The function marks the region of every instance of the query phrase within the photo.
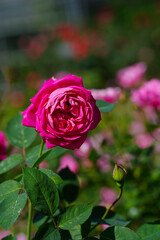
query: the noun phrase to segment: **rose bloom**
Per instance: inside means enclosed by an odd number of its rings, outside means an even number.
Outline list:
[[[7,142],[5,134],[1,131],[0,132],[0,161],[5,159],[6,158],[7,158],[6,152],[7,146]]]
[[[160,108],[160,80],[156,79],[153,79],[149,81],[144,83],[145,84],[138,89],[133,91],[132,92],[131,97],[131,101],[135,103],[137,105],[141,107],[145,107],[149,106],[155,108],[159,110]]]
[[[95,99],[103,100],[109,102],[109,103],[113,103],[119,100],[121,92],[121,89],[118,87],[108,87],[110,88],[102,89],[91,89],[92,94]]]
[[[58,80],[52,78],[45,82],[43,86],[37,94],[31,100],[31,104],[23,113],[22,111],[23,117],[22,124],[26,126],[35,128],[39,132],[47,146],[48,149],[53,147],[58,146],[69,149],[74,149],[79,148],[86,139],[88,131],[94,129],[97,125],[101,119],[100,112],[96,105],[96,101],[92,96],[90,91],[85,89],[83,85],[82,79],[73,75],[67,75],[66,77]]]
[[[70,170],[71,171],[76,174],[78,172],[79,168],[79,166],[77,162],[70,154],[67,154],[63,156],[60,160],[60,165],[58,169],[59,172],[60,170],[66,168],[67,166]]]
[[[122,69],[117,73],[117,78],[120,85],[124,88],[130,88],[136,86],[142,79],[146,71],[146,67],[145,63],[141,62],[138,63],[133,65]]]

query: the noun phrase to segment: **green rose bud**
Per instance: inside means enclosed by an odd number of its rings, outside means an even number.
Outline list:
[[[116,182],[116,183],[119,188],[123,187],[124,182],[124,178],[126,174],[126,172],[125,168],[120,165],[116,164],[113,172],[113,178]]]

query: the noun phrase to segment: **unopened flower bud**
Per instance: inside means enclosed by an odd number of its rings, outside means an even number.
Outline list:
[[[123,186],[124,182],[124,178],[126,174],[126,172],[125,168],[120,165],[116,164],[113,172],[113,178],[116,182],[117,186],[121,188]]]

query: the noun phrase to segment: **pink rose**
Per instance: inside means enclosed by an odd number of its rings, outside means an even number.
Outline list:
[[[147,133],[142,133],[144,134],[138,134],[135,138],[136,145],[140,148],[143,149],[150,147],[153,143],[154,141],[153,136],[152,138],[151,134]]]
[[[63,156],[60,161],[60,165],[58,169],[59,172],[60,170],[66,168],[67,166],[70,170],[71,171],[76,174],[78,172],[79,168],[79,166],[75,159],[69,154],[67,154]]]
[[[3,231],[1,232],[0,233],[0,240],[1,240],[5,237],[11,234],[10,231]]]
[[[145,84],[138,89],[133,91],[132,92],[131,97],[131,101],[138,105],[138,106],[143,107],[153,107],[157,109],[160,109],[160,80],[156,79],[153,79],[149,81],[144,83]]]
[[[145,63],[141,62],[138,63],[133,65],[122,69],[117,73],[117,78],[120,85],[124,88],[130,88],[136,86],[142,79],[146,71],[146,67]]]
[[[21,233],[20,233],[16,236],[17,240],[27,240],[27,238],[25,234]]]
[[[85,139],[87,140],[82,144],[80,148],[75,150],[74,152],[75,156],[79,157],[80,158],[87,158],[89,155],[91,151],[92,147],[91,143],[89,139]]]
[[[100,204],[102,206],[106,206],[106,204],[110,206],[116,199],[117,198],[117,194],[114,190],[107,187],[103,187],[100,191],[101,200],[102,200]]]
[[[85,89],[83,85],[82,79],[73,75],[67,75],[66,77],[58,80],[52,78],[45,82],[43,86],[37,94],[31,100],[31,104],[23,113],[22,111],[23,117],[22,124],[26,126],[33,127],[39,132],[47,146],[47,148],[51,148],[56,146],[60,146],[64,148],[70,149],[74,149],[79,148],[86,139],[88,131],[94,129],[97,125],[101,119],[100,112],[96,105],[96,101],[92,96],[90,91]]]
[[[109,154],[105,154],[97,160],[97,164],[96,162],[98,169],[99,167],[100,172],[104,173],[110,171],[111,170],[111,166],[110,162],[111,156]]]
[[[103,100],[109,102],[109,103],[113,103],[119,100],[121,92],[121,89],[118,87],[108,87],[110,88],[102,89],[91,89],[91,92],[94,98],[97,99]]]
[[[7,158],[6,152],[7,146],[7,142],[5,134],[1,131],[0,132],[0,161],[6,158]]]

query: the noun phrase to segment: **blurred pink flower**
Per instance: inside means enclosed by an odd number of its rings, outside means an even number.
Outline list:
[[[153,135],[154,139],[160,142],[160,128],[155,129],[152,133],[152,137]]]
[[[105,89],[91,89],[92,96],[96,99],[98,99],[106,101],[110,103],[113,103],[119,100],[121,92],[121,89],[118,87],[109,87]]]
[[[75,149],[74,152],[75,156],[79,157],[80,158],[87,158],[88,157],[90,152],[92,148],[91,142],[88,138],[80,147],[79,149]]]
[[[150,135],[152,134],[147,133],[144,133],[136,135],[135,140],[136,144],[139,148],[144,149],[150,147],[153,143],[154,140],[152,136]]]
[[[39,164],[39,168],[44,168],[44,169],[48,168],[48,165],[46,160],[45,160]]]
[[[145,132],[145,127],[143,123],[141,122],[133,121],[135,122],[132,122],[129,129],[129,133],[132,135],[134,135]]]
[[[156,124],[154,125],[158,124],[159,118],[154,108],[150,106],[146,106],[148,107],[144,107],[144,110],[143,108],[145,116],[148,122],[152,124]]]
[[[149,81],[144,83],[145,84],[138,89],[132,91],[131,97],[131,101],[138,105],[138,106],[143,107],[150,106],[155,108],[160,109],[160,80],[156,79],[153,79]]]
[[[146,64],[142,62],[140,62],[131,66],[129,66],[118,71],[117,76],[118,81],[121,86],[125,88],[130,88],[136,86],[142,79],[146,71]]]
[[[110,171],[111,170],[111,166],[110,161],[111,158],[109,154],[106,154],[104,155],[100,158],[97,160],[97,167],[99,168],[100,172],[104,173]]]
[[[63,156],[60,160],[60,164],[58,170],[59,172],[62,168],[63,169],[67,167],[74,173],[77,174],[78,170],[79,170],[79,166],[77,162],[70,154],[67,154]]]
[[[21,233],[20,233],[16,236],[17,240],[27,240],[27,238],[25,234]]]
[[[85,168],[89,168],[93,167],[93,162],[88,158],[82,158],[81,161],[83,167]]]
[[[98,133],[96,134],[91,136],[89,139],[91,143],[92,148],[94,148],[99,154],[103,154],[103,152],[101,148],[102,142],[103,144],[104,138],[103,133]]]
[[[106,224],[102,224],[101,226],[103,231],[104,230],[110,226],[111,225]]]
[[[114,190],[107,187],[103,187],[102,189],[101,187],[100,194],[101,200],[102,200],[100,204],[102,206],[110,205],[116,200],[117,196],[117,194]]]
[[[131,168],[132,167],[131,160],[135,158],[134,155],[133,155],[129,153],[124,153],[120,158],[116,159],[116,161],[115,162],[120,165],[124,166],[126,168]]]
[[[7,231],[4,231],[0,232],[0,240],[1,240],[5,237],[11,234],[11,232]]]
[[[6,152],[7,146],[8,145],[7,142],[5,134],[1,131],[0,132],[0,161],[5,159],[6,158],[7,158]]]

